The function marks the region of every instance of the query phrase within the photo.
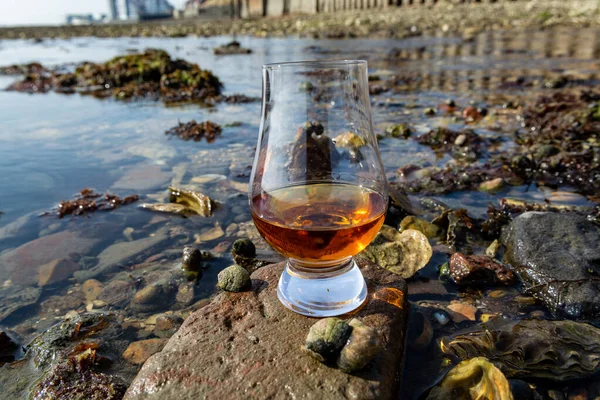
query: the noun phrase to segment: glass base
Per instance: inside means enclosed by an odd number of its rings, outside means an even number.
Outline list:
[[[294,312],[311,317],[327,317],[336,316],[350,312],[358,308],[365,300],[367,296],[367,287],[360,270],[354,260],[351,258],[341,266],[329,268],[303,268],[295,264],[293,260],[288,262],[280,278],[277,291],[278,297],[282,304]]]

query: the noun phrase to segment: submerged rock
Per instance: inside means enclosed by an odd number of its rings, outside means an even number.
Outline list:
[[[198,248],[186,246],[183,250],[182,259],[182,268],[187,271],[193,271],[197,272],[207,267],[205,261],[209,260],[213,257],[208,252],[204,251],[200,251]]]
[[[487,256],[479,255],[466,255],[459,253],[455,253],[450,257],[449,270],[449,274],[453,281],[460,285],[492,285],[496,284],[509,285],[516,283],[516,277],[510,269]]]
[[[528,293],[541,300],[554,313],[571,318],[594,318],[600,315],[600,264],[600,228],[583,216],[568,214],[533,212],[527,212],[514,219],[510,225],[503,232],[501,239],[506,248],[505,260],[512,265]]]
[[[429,238],[433,238],[440,235],[443,231],[438,226],[433,224],[429,222],[418,218],[414,216],[407,216],[401,221],[400,226],[400,231],[411,229],[416,230],[422,233]]]
[[[14,357],[13,355],[14,351],[18,348],[18,346],[5,331],[0,330],[0,366],[6,362],[14,361]]]
[[[311,327],[305,341],[303,349],[305,351],[320,362],[328,363],[333,362],[337,359],[340,352],[346,343],[352,331],[352,329],[347,322],[338,318],[333,317],[320,320]]]
[[[232,265],[222,270],[218,275],[218,287],[226,291],[231,292],[239,292],[245,289],[249,285],[250,281],[250,275],[247,270],[242,267],[238,265]]]
[[[515,321],[502,320],[498,323],[490,322],[484,330],[442,338],[439,346],[446,355],[463,360],[479,356],[486,357],[501,369],[507,377],[542,378],[560,381],[583,378],[594,374],[600,370],[600,330],[591,325],[567,320],[563,321],[531,320]]]
[[[242,47],[240,43],[234,40],[224,45],[218,46],[213,49],[213,53],[216,55],[222,55],[243,54],[248,54],[252,53],[252,50],[247,48]]]
[[[168,339],[156,339],[150,339],[133,342],[126,349],[123,354],[123,358],[127,361],[133,364],[137,365],[142,364],[152,355],[162,350],[166,343]]]
[[[430,391],[427,400],[480,400],[484,399],[505,400],[512,400],[513,397],[510,386],[508,381],[502,372],[484,357],[478,357],[463,361],[456,366],[445,376],[441,382]]]
[[[371,244],[370,243],[361,254],[380,266],[406,279],[411,277],[428,263],[432,255],[432,249],[426,236],[420,232],[412,229],[405,230],[400,233],[395,229],[384,224],[381,229]]]

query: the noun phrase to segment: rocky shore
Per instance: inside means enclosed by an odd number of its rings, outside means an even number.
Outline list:
[[[451,1],[440,1],[433,6],[418,5],[406,7],[392,7],[382,10],[366,10],[260,19],[240,20],[181,20],[127,24],[77,26],[0,28],[0,39],[29,39],[62,38],[85,36],[108,37],[146,37],[150,36],[165,37],[232,35],[249,35],[263,37],[280,37],[289,35],[319,38],[352,38],[359,37],[382,38],[404,38],[438,31],[447,32],[469,37],[485,29],[542,29],[558,26],[583,28],[600,26],[600,8],[596,2],[585,0],[521,0],[517,1],[502,1],[495,3],[456,4]]]

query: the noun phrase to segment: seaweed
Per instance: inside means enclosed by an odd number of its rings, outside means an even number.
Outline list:
[[[217,136],[220,136],[222,129],[220,125],[209,121],[201,122],[197,123],[194,119],[186,123],[179,122],[178,125],[164,132],[167,135],[177,136],[182,139],[187,141],[188,140],[200,141],[204,138],[209,143],[214,141]]]
[[[92,189],[86,188],[77,193],[73,200],[62,200],[51,212],[46,214],[56,214],[58,218],[62,218],[66,215],[74,215],[78,216],[97,211],[112,211],[120,206],[130,204],[139,200],[139,195],[131,195],[121,198],[114,194],[106,193],[103,195],[97,193]]]

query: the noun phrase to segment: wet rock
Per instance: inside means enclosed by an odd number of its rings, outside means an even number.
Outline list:
[[[12,284],[6,286],[0,286],[0,298],[3,300],[0,303],[0,321],[22,308],[36,303],[40,297],[42,289],[38,287],[24,286]]]
[[[427,316],[417,308],[415,306],[411,311],[411,316],[407,340],[408,344],[413,350],[420,351],[426,349],[432,342],[434,332],[432,325]]]
[[[323,319],[314,324],[310,329],[302,349],[320,362],[329,363],[334,362],[338,357],[342,349],[346,343],[352,331],[352,329],[346,321],[334,317]]]
[[[133,309],[144,312],[156,310],[165,307],[174,302],[176,293],[178,288],[172,280],[164,279],[151,284],[138,291],[134,296],[130,304]]]
[[[509,285],[516,283],[516,277],[510,269],[487,256],[477,255],[466,255],[459,253],[455,253],[450,257],[449,270],[450,276],[454,282],[460,285],[494,285],[496,284]]]
[[[183,322],[182,318],[174,315],[166,314],[160,314],[156,319],[156,323],[153,332],[155,335],[161,338],[168,338],[172,336],[177,330]]]
[[[179,285],[175,299],[177,303],[179,303],[185,306],[192,304],[195,298],[195,282],[182,283],[184,284]]]
[[[387,127],[385,130],[386,135],[396,138],[402,138],[406,139],[410,137],[411,133],[412,133],[410,128],[407,125],[403,124],[397,124]]]
[[[214,240],[218,239],[226,235],[221,226],[216,226],[201,233],[194,235],[195,241],[196,244],[200,244],[206,242],[210,242]]]
[[[42,287],[48,285],[54,284],[65,280],[71,277],[74,272],[80,269],[79,264],[78,264],[68,259],[59,259],[43,265],[39,269],[39,273],[38,286]]]
[[[252,53],[252,50],[247,48],[242,47],[240,43],[234,40],[224,45],[218,46],[213,49],[213,53],[216,55],[225,55],[244,54],[248,54]]]
[[[0,330],[0,366],[6,362],[14,361],[14,357],[13,355],[14,351],[18,348],[18,345],[8,336],[6,332]]]
[[[511,392],[514,398],[518,400],[534,400],[535,393],[533,389],[529,385],[529,384],[522,380],[516,379],[510,379],[509,382]]]
[[[492,193],[500,191],[504,186],[504,180],[501,178],[496,178],[486,181],[482,182],[479,186],[479,190]]]
[[[84,295],[87,302],[90,302],[98,298],[102,292],[104,285],[99,281],[94,279],[90,279],[85,281],[82,285],[82,291]]]
[[[127,361],[133,364],[137,365],[142,364],[152,355],[162,350],[166,343],[168,339],[158,338],[150,339],[133,342],[126,349],[123,354],[123,358]]]
[[[153,235],[130,242],[122,242],[116,243],[106,248],[97,257],[99,262],[95,266],[87,270],[77,271],[74,275],[77,280],[81,282],[101,275],[119,267],[138,256],[148,251],[154,247],[159,245],[168,239],[168,234],[167,229],[163,227],[158,229]]]
[[[366,143],[364,137],[360,136],[355,133],[351,132],[346,132],[335,137],[334,140],[336,147],[349,148],[357,149],[363,147]]]
[[[137,191],[145,191],[162,187],[172,179],[172,172],[163,171],[159,165],[140,165],[126,170],[123,175],[112,186],[113,189],[129,189]]]
[[[399,232],[395,229],[384,224],[381,229],[371,244],[360,254],[372,261],[405,279],[412,277],[418,270],[424,267],[429,261],[432,255],[432,249],[426,236],[418,231],[410,229]]]
[[[377,330],[385,340],[384,349],[360,374],[349,375],[337,369],[327,367],[299,351],[314,320],[289,311],[279,304],[276,295],[277,282],[284,267],[283,263],[258,269],[252,276],[253,290],[240,293],[221,293],[210,303],[188,317],[180,329],[169,341],[163,351],[149,358],[128,390],[125,400],[160,399],[184,397],[197,398],[234,398],[243,392],[255,398],[279,397],[283,392],[296,397],[327,399],[343,397],[367,399],[395,397],[400,384],[408,308],[405,283],[396,275],[364,261],[358,261],[368,285],[368,302],[354,315],[367,325]],[[220,384],[210,385],[205,384],[207,378]],[[197,356],[206,353],[206,358]]]
[[[567,320],[563,321],[529,320],[517,321],[495,320],[488,323],[485,330],[443,338],[439,346],[446,355],[463,360],[478,356],[485,356],[503,371],[507,377],[526,378],[542,378],[560,381],[583,378],[600,371],[600,330],[591,325]]]
[[[442,231],[438,226],[433,224],[429,222],[418,218],[414,216],[407,216],[401,221],[400,226],[400,231],[411,229],[416,230],[422,233],[429,238],[433,238],[440,235]]]
[[[186,246],[188,247],[184,247],[182,257],[182,268],[187,271],[198,271],[207,268],[206,261],[211,259],[212,257],[209,252],[204,251],[200,251],[198,248]]]
[[[3,271],[0,271],[0,278],[3,273],[8,272],[13,283],[21,285],[34,285],[38,283],[39,277],[39,270],[41,266],[61,259],[70,259],[70,254],[74,253],[87,254],[98,243],[98,239],[90,238],[86,237],[80,233],[69,231],[63,231],[40,238],[24,244],[15,249],[0,255],[0,265],[3,265]]]
[[[472,359],[463,361],[456,366],[443,378],[441,382],[430,391],[427,400],[444,400],[448,399],[465,400],[490,399],[499,400],[512,400],[513,396],[510,387],[509,382],[501,371],[484,357],[477,357]]]
[[[553,213],[527,212],[514,219],[508,228],[503,231],[502,241],[506,248],[505,260],[511,264],[528,292],[544,302],[548,309],[557,314],[571,318],[594,318],[600,315],[600,267],[598,263],[600,256],[600,228],[582,216]]]
[[[135,292],[136,286],[133,282],[129,282],[121,280],[112,280],[104,286],[99,296],[98,295],[98,300],[103,301],[110,305],[118,307],[122,307],[128,303],[130,299],[134,296]]]
[[[447,307],[448,312],[450,316],[455,323],[460,323],[464,321],[476,321],[477,308],[469,304],[464,303],[460,302],[454,302]]]
[[[176,136],[184,140],[190,140],[199,141],[203,139],[210,143],[214,141],[217,137],[221,135],[222,130],[221,125],[208,121],[198,123],[194,120],[192,120],[186,124],[179,122],[177,126],[165,131],[166,135]]]
[[[238,265],[232,265],[222,270],[218,275],[218,282],[217,286],[222,289],[229,292],[239,292],[243,290],[250,285],[250,275],[247,270],[242,267]]]
[[[96,399],[117,400],[121,399],[126,389],[126,384],[122,379],[96,371],[103,365],[111,360],[99,355],[95,348],[90,348],[85,351],[72,356],[63,362],[56,365],[46,372],[33,388],[29,398],[36,399],[55,399],[66,398],[76,400]]]
[[[158,212],[179,215],[183,217],[188,217],[196,214],[197,213],[187,206],[181,204],[171,203],[142,203],[140,207],[148,210]]]

